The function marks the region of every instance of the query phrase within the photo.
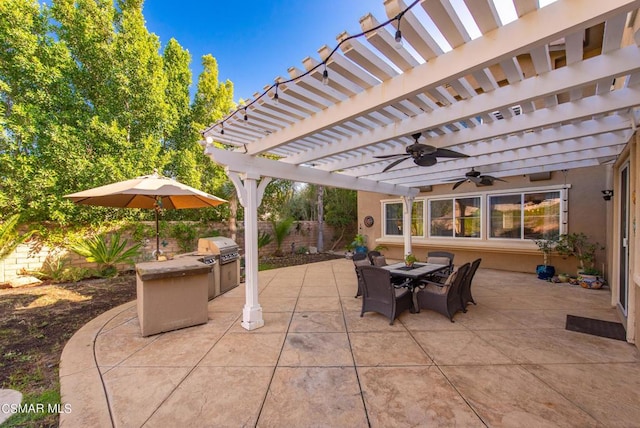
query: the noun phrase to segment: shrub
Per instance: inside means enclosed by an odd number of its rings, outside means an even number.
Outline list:
[[[21,235],[17,230],[20,215],[16,214],[0,225],[0,260],[2,260],[15,250],[16,247],[31,237],[35,231],[33,230]]]
[[[117,264],[126,263],[133,264],[137,256],[139,255],[140,243],[135,244],[126,250],[128,240],[121,241],[121,237],[120,233],[116,233],[111,236],[110,242],[107,242],[104,235],[99,235],[71,245],[70,249],[74,252],[84,257],[89,262],[97,263],[99,267],[99,276],[106,276],[111,277],[117,275]]]
[[[190,224],[182,222],[173,225],[170,231],[170,236],[175,239],[182,253],[191,252],[196,248],[198,235],[197,229]]]

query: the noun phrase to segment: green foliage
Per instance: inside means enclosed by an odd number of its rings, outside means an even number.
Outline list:
[[[117,275],[116,265],[124,263],[133,264],[137,256],[139,255],[140,243],[135,244],[127,249],[127,240],[122,241],[120,233],[114,233],[108,243],[104,235],[99,235],[70,245],[70,249],[74,252],[86,258],[87,262],[97,263],[101,276],[113,276]]]
[[[0,260],[2,260],[15,250],[17,247],[28,239],[34,234],[35,230],[31,230],[21,235],[17,229],[20,218],[20,214],[15,214],[8,219],[4,223],[0,224]]]
[[[267,232],[263,231],[260,231],[262,232],[259,232],[257,242],[258,248],[261,248],[267,245],[272,242],[273,238],[272,235]]]
[[[20,412],[13,415],[2,425],[4,428],[15,427],[38,426],[49,426],[50,424],[45,422],[51,419],[51,414],[47,411],[42,412]],[[42,405],[45,410],[52,408],[61,403],[61,399],[58,386],[57,388],[45,390],[36,394],[30,394],[23,397],[22,406],[27,406],[31,405],[35,406]],[[18,390],[23,390],[25,389],[14,387]]]
[[[70,260],[65,257],[49,257],[44,263],[41,270],[37,271],[29,271],[30,274],[42,280],[50,280],[54,283],[61,283],[76,282],[89,277],[93,275],[92,271],[86,268],[82,268],[69,266]]]
[[[199,79],[197,98],[190,106],[189,87],[191,83],[190,54],[172,38],[160,54],[160,39],[146,29],[141,1],[54,0],[47,5],[30,0],[2,0],[0,4],[0,172],[0,213],[21,213],[26,221],[53,222],[63,225],[78,224],[97,224],[118,219],[153,220],[151,211],[79,206],[62,197],[66,194],[150,173],[155,168],[190,185],[213,194],[227,179],[222,168],[211,162],[198,145],[198,131],[228,112],[233,103],[233,86],[231,82],[217,83],[217,62],[210,55],[204,58],[207,67]],[[228,206],[217,209],[171,211],[170,220],[219,220],[228,214]]]
[[[557,245],[558,241],[553,239],[539,239],[534,241],[539,249],[543,254],[543,263],[546,267],[548,264],[548,260],[551,254],[554,250],[556,245]]]
[[[405,257],[405,263],[408,265],[413,265],[417,260],[417,258],[412,253],[408,253]]]
[[[595,267],[596,257],[596,251],[604,249],[603,246],[596,242],[595,243],[590,241],[586,234],[582,233],[561,234],[555,247],[555,251],[564,257],[573,256],[579,261],[579,270],[584,273],[593,274],[600,273]]]
[[[199,236],[197,228],[190,224],[181,222],[173,225],[170,231],[170,236],[176,240],[178,245],[180,249],[183,253],[194,251],[196,247],[197,243],[197,239]]]
[[[293,222],[293,218],[287,218],[280,221],[272,221],[277,248],[275,254],[277,256],[282,256],[282,244],[284,240],[289,233]]]
[[[309,251],[307,247],[305,246],[301,246],[296,249],[296,254],[307,254],[308,250]]]

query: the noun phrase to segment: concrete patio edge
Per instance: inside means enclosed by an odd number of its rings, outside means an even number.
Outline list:
[[[60,414],[59,426],[114,426],[109,409],[109,405],[95,357],[94,350],[95,341],[102,328],[112,319],[135,304],[136,300],[132,301],[111,309],[91,320],[77,331],[69,340],[65,346],[61,355],[59,370],[61,401],[62,406],[69,405],[70,412]]]

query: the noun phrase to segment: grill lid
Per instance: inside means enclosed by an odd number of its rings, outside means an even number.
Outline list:
[[[219,255],[225,253],[238,252],[238,246],[235,241],[229,238],[223,237],[207,237],[205,238],[200,238],[198,241],[198,252],[201,253]]]

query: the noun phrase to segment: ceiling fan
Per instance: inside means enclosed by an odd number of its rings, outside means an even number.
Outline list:
[[[437,157],[452,158],[459,158],[468,157],[467,155],[447,149],[437,148],[433,146],[424,144],[418,143],[418,139],[421,137],[421,133],[412,134],[412,138],[414,138],[415,142],[406,147],[406,154],[396,154],[390,155],[374,156],[375,158],[382,159],[399,158],[384,168],[383,172],[385,172],[407,159],[412,158],[415,164],[419,166],[431,166],[437,164]]]
[[[480,171],[476,171],[473,167],[470,171],[466,172],[464,178],[459,180],[454,184],[453,188],[454,190],[462,184],[466,182],[474,182],[478,186],[487,186],[492,185],[494,181],[498,181],[507,182],[500,178],[488,175],[483,175]],[[453,179],[448,181],[454,181]]]

